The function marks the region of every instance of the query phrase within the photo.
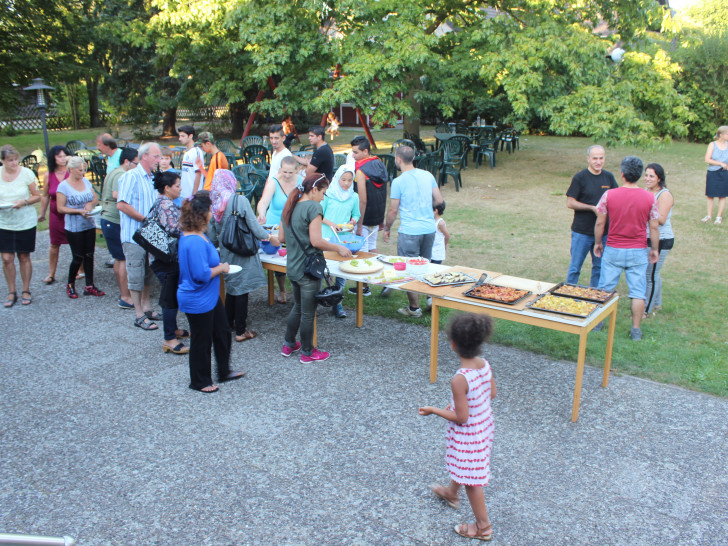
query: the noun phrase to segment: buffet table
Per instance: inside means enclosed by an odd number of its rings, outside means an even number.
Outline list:
[[[435,287],[419,280],[386,285],[393,289],[415,292],[432,298],[430,350],[430,381],[434,383],[437,379],[440,307],[467,312],[489,314],[494,318],[506,320],[579,335],[579,342],[576,375],[572,406],[572,422],[578,419],[588,333],[600,322],[609,319],[603,374],[602,387],[607,387],[609,378],[618,303],[619,298],[616,294],[584,318],[528,308],[527,305],[552,288],[554,284],[509,276],[496,272],[465,267],[434,264],[428,264],[425,274],[455,270],[464,272],[478,280],[482,274],[488,274],[488,282],[509,287],[531,291],[531,295],[513,305],[476,299],[462,294],[473,284]],[[362,288],[367,276],[342,272],[338,265],[344,260],[326,252],[327,264],[332,276],[340,276],[357,283],[356,326],[361,327],[363,323],[363,301]],[[263,266],[268,272],[269,305],[274,305],[274,271],[286,271],[286,259],[277,255],[260,254]],[[360,258],[366,257],[367,253],[359,252]],[[385,268],[392,266],[385,264]]]

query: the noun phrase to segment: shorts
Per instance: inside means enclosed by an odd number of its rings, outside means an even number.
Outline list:
[[[142,291],[144,287],[151,284],[154,274],[149,264],[148,253],[140,246],[134,243],[123,243],[123,252],[126,258],[126,265],[129,290]]]
[[[109,252],[114,259],[120,261],[124,261],[125,257],[120,239],[120,224],[114,223],[104,219],[101,219],[101,227]]]
[[[616,287],[622,272],[624,270],[629,292],[629,298],[645,300],[646,286],[646,272],[649,259],[649,250],[645,248],[617,248],[606,246],[603,253],[601,265],[601,272],[599,284],[599,289],[610,291]]]
[[[368,238],[363,245],[360,250],[365,251],[375,250],[377,247],[377,241],[379,226],[362,226],[362,231],[361,235],[366,238],[371,232],[375,233],[373,236]]]
[[[429,260],[431,258],[433,242],[434,244],[435,232],[423,235],[410,235],[402,233],[398,233],[397,249],[398,255],[408,257],[421,257]]]
[[[12,230],[0,229],[0,252],[5,253],[32,253],[35,251],[36,235],[36,226],[25,230],[16,231]]]

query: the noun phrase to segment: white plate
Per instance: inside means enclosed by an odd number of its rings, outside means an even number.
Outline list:
[[[98,205],[88,213],[88,216],[93,216],[101,213],[103,207],[100,205]]]
[[[240,272],[241,270],[242,272],[242,267],[238,265],[229,265],[229,270],[228,274],[235,274]]]

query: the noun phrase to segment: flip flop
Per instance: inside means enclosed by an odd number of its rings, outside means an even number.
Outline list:
[[[31,292],[29,291],[22,291],[21,298],[21,304],[24,305],[30,305],[32,302]],[[26,297],[23,295],[27,293],[30,296]]]
[[[249,340],[254,338],[258,336],[257,332],[248,331],[246,330],[243,334],[239,335],[236,335],[235,338],[236,342],[241,342]]]
[[[190,386],[191,389],[200,392],[204,394],[209,394],[217,392],[220,390],[219,387],[212,385],[208,385],[208,386],[201,388],[197,388]],[[214,387],[210,390],[202,390],[205,389],[210,387]]]
[[[476,539],[484,541],[490,541],[493,535],[492,530],[492,526],[488,525],[481,533],[481,529],[478,528],[476,522],[475,526],[477,534],[473,535],[468,534],[469,524],[462,524],[454,526],[454,531],[459,535],[466,538],[472,539]]]
[[[46,285],[50,285],[54,283],[55,283],[56,279],[52,276],[48,275],[43,281]]]
[[[134,320],[134,325],[144,330],[157,330],[158,326],[152,322],[149,321],[148,317],[144,316],[138,318]]]
[[[219,378],[218,382],[222,383],[225,382],[239,379],[245,376],[245,372],[231,370],[224,378]]]
[[[450,500],[436,490],[444,486],[434,483],[429,486],[431,491],[439,498],[445,502],[448,506],[452,508],[459,509],[461,505],[460,501],[458,500],[454,502]]]
[[[147,319],[154,321],[160,321],[163,319],[162,315],[161,315],[155,311],[149,310],[151,311],[145,311],[144,314]]]

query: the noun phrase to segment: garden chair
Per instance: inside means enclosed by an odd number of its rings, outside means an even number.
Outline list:
[[[252,158],[256,156],[260,156],[264,162],[268,164],[268,169],[270,162],[270,153],[267,148],[263,145],[258,145],[252,144],[244,147],[242,154],[242,158],[245,163],[250,163]]]
[[[253,144],[258,145],[262,145],[264,144],[262,136],[251,135],[244,138],[241,142],[241,152],[248,146]]]
[[[106,175],[107,165],[107,160],[103,156],[99,155],[95,155],[91,157],[90,165],[90,169],[93,177],[96,183],[100,185],[100,191],[104,190],[103,189],[103,183],[105,179]]]
[[[410,147],[414,150],[416,150],[417,149],[415,144],[412,140],[406,139],[397,139],[393,144],[390,151],[391,154],[394,154],[396,150],[399,146],[405,145]]]
[[[435,145],[430,144],[430,145],[426,144],[419,136],[414,135],[410,135],[409,139],[415,144],[415,148],[418,153],[425,154],[429,152],[434,151]]]
[[[249,164],[254,168],[257,173],[267,179],[269,175],[270,168],[270,164],[266,162],[262,156],[258,155],[250,156]]]
[[[235,154],[239,152],[239,148],[234,144],[232,140],[226,138],[222,138],[215,141],[215,145],[219,150],[225,154]]]
[[[470,138],[461,134],[457,134],[452,136],[449,141],[461,142],[462,147],[461,168],[467,168],[467,161],[468,155],[471,149],[471,144],[472,142]]]
[[[436,133],[450,133],[454,132],[451,129],[450,125],[445,123],[443,123],[436,125],[435,132]]]
[[[340,167],[346,164],[347,157],[343,154],[335,154],[334,157],[335,161],[335,165],[334,167],[335,171]]]
[[[40,166],[38,159],[35,155],[31,154],[22,158],[20,162],[21,165],[31,170],[34,174],[38,181],[39,166]]]
[[[80,150],[87,149],[87,147],[82,141],[78,140],[73,140],[66,143],[65,147],[71,155],[76,155],[76,152]]]
[[[397,175],[397,169],[395,161],[395,156],[391,154],[378,154],[377,156],[384,164],[387,170],[389,178],[390,184]]]
[[[294,151],[292,155],[299,157],[313,156],[313,152],[311,151],[299,151],[301,150],[295,152]]]
[[[306,145],[301,144],[299,147],[298,152],[313,151],[315,147],[313,147],[315,146],[310,144]]]
[[[453,138],[442,143],[442,161],[440,169],[439,185],[444,185],[447,181],[447,175],[452,176],[455,184],[455,190],[459,192],[459,188],[462,184],[461,170],[463,161],[463,157],[469,150],[469,144],[466,148],[462,140]],[[469,140],[466,136],[465,139]]]
[[[210,153],[204,153],[203,160],[204,167],[207,169],[209,166],[212,159],[212,154]]]
[[[227,152],[223,152],[228,162],[230,170],[231,168],[237,164],[237,160],[236,156],[232,153]]]
[[[183,158],[185,151],[184,149],[172,149],[172,156],[171,167],[177,169],[181,171]]]
[[[507,129],[502,131],[500,136],[501,148],[501,152],[505,146],[508,153],[510,154],[514,148],[514,137],[515,131],[512,129]]]

